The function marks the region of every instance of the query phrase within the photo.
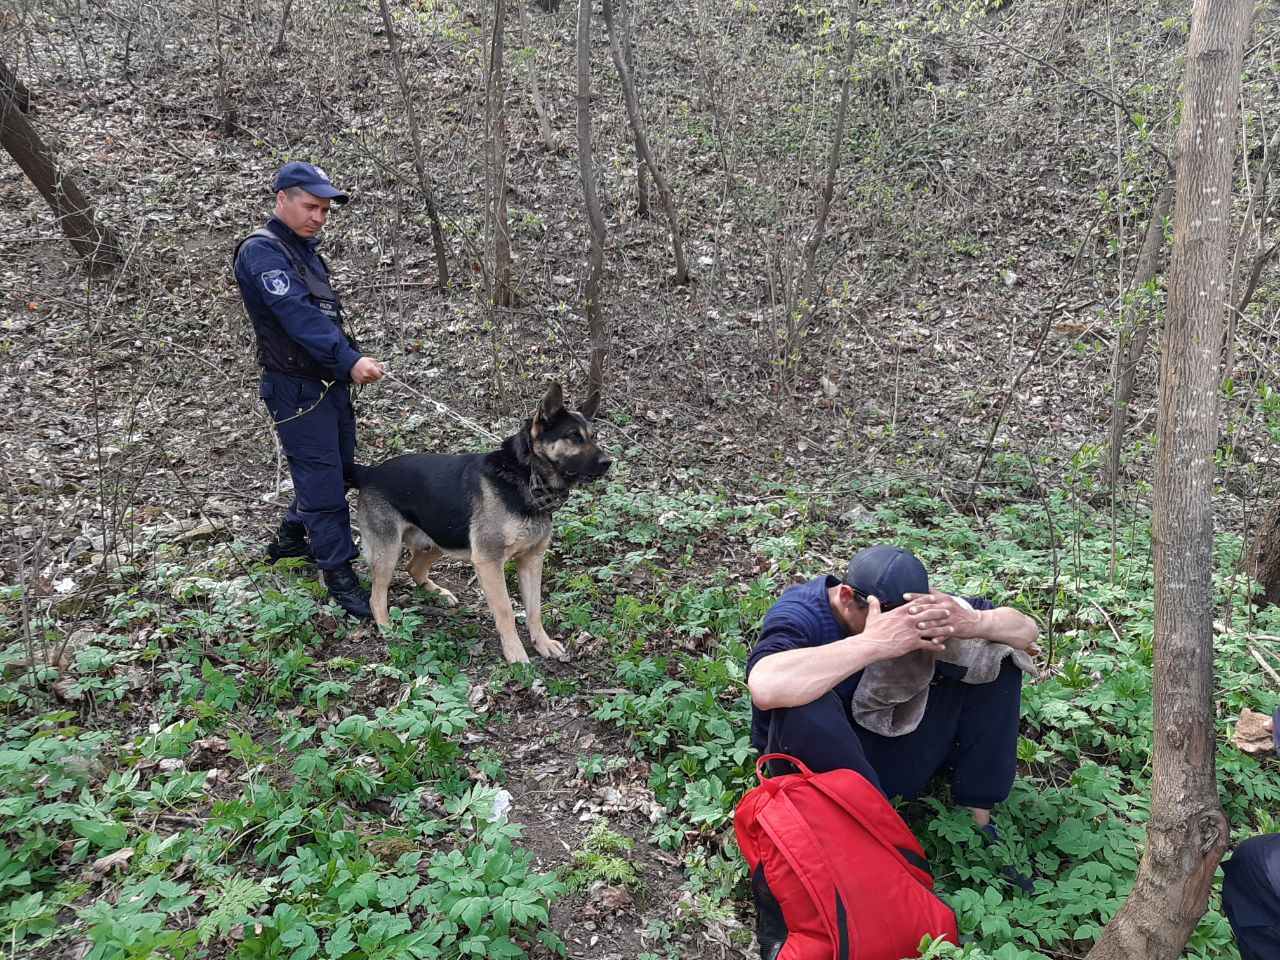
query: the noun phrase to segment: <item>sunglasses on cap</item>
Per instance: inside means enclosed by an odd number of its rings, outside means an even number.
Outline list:
[[[850,587],[859,603],[864,607],[869,605],[869,599],[870,595],[864,592],[859,588],[844,581],[841,582]],[[881,612],[887,612],[906,604],[906,599],[898,603],[886,603],[881,601],[880,608]]]

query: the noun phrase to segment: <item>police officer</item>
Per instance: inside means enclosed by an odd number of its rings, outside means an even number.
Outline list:
[[[317,165],[294,161],[279,168],[272,182],[277,197],[273,217],[238,245],[235,256],[235,276],[256,336],[258,362],[262,369],[259,392],[273,420],[289,464],[295,496],[266,554],[272,563],[284,557],[305,557],[317,563],[332,598],[355,618],[370,618],[369,596],[350,567],[355,553],[345,492],[354,460],[356,432],[348,385],[370,383],[384,376],[378,360],[362,355],[343,328],[343,311],[327,267],[315,248],[333,202],[344,204],[348,198]]]

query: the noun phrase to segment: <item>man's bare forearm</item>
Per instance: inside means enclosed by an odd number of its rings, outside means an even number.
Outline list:
[[[1035,643],[1039,635],[1038,625],[1033,619],[1011,607],[1001,607],[991,610],[978,612],[978,622],[972,635],[989,641],[1003,643],[1012,647],[1025,650]]]
[[[799,706],[809,703],[823,696],[838,684],[877,659],[874,642],[868,643],[859,636],[851,636],[822,646],[798,648],[771,654],[756,663],[749,676],[748,685],[753,701],[758,708],[766,710]]]

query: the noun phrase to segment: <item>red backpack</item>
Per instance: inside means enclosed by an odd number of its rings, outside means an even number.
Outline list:
[[[735,833],[749,868],[757,915],[757,932],[763,960],[896,960],[918,956],[920,940],[926,934],[958,944],[955,914],[932,892],[933,880],[919,842],[882,794],[860,774],[846,768],[815,775],[800,761],[784,754],[767,754],[756,762],[761,784],[747,793],[735,811]],[[801,773],[765,779],[762,765],[773,758],[791,762]]]

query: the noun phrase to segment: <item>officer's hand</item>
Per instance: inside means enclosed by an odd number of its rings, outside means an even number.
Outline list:
[[[863,641],[874,644],[875,659],[882,660],[892,659],[917,650],[926,650],[936,653],[944,649],[944,638],[933,636],[939,631],[935,623],[942,615],[937,609],[912,613],[907,605],[901,606],[888,613],[881,612],[879,599],[873,595],[868,598],[868,607],[864,630],[858,635]]]
[[[361,385],[377,381],[384,376],[384,370],[379,362],[369,357],[361,357],[351,368],[350,377],[353,383]]]

